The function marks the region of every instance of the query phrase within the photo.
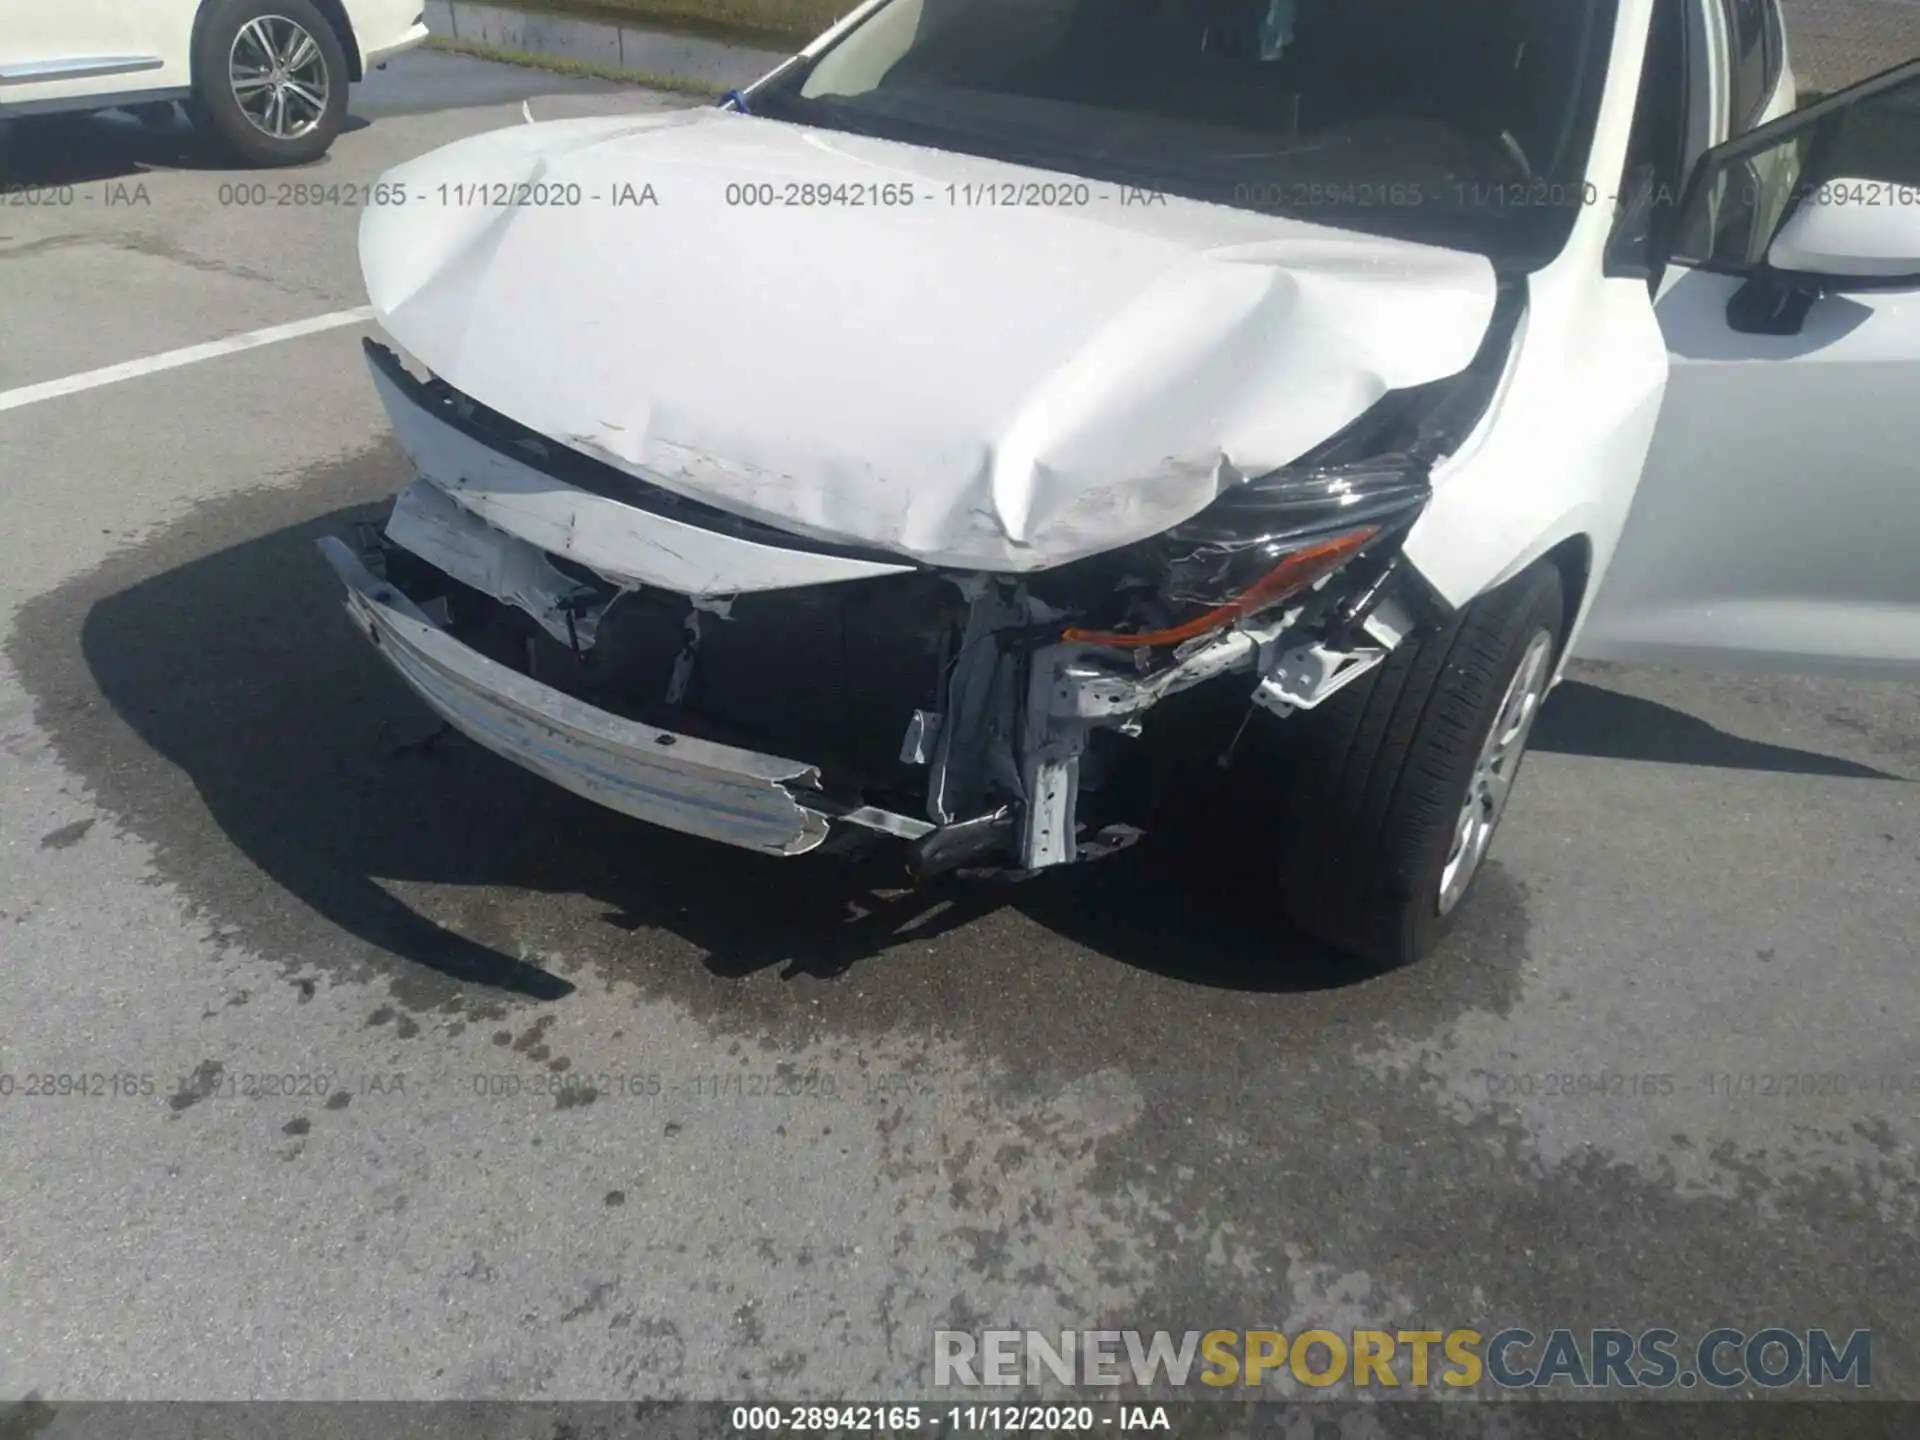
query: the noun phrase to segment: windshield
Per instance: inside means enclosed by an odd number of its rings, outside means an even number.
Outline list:
[[[1601,199],[1582,183],[1608,53],[1612,0],[1055,0],[889,0],[819,56],[776,73],[749,97],[754,114],[866,133],[1214,202],[1479,251],[1508,266],[1533,268],[1560,251],[1579,207]]]

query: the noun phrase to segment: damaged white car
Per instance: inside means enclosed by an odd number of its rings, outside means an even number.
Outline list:
[[[369,210],[360,237],[368,293],[393,346],[368,345],[375,385],[419,474],[371,543],[324,542],[360,626],[432,709],[484,746],[612,809],[690,834],[783,856],[859,831],[897,837],[921,873],[964,867],[1032,872],[1110,853],[1140,833],[1126,777],[1183,691],[1227,698],[1223,758],[1244,726],[1288,726],[1299,740],[1273,860],[1276,907],[1306,932],[1385,964],[1417,957],[1456,914],[1487,854],[1538,710],[1569,653],[1920,670],[1920,64],[1796,111],[1778,10],[1752,0],[875,0],[724,107],[512,127],[449,146],[385,177],[410,203]]]

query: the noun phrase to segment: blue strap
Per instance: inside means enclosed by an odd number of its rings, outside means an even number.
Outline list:
[[[718,108],[726,108],[730,106],[742,114],[751,114],[744,92],[736,89],[727,92],[718,103]]]

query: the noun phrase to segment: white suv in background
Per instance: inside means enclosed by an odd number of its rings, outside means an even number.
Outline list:
[[[326,153],[345,119],[349,83],[427,37],[423,0],[0,0],[0,120],[28,115],[187,102],[197,122],[218,133],[241,159],[255,166],[292,165],[311,161]]]

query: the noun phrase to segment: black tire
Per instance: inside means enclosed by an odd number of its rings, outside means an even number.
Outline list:
[[[1469,868],[1464,888],[1443,913],[1441,889],[1484,743],[1537,636],[1549,636],[1548,671],[1558,658],[1565,605],[1560,574],[1544,561],[1471,603],[1444,628],[1402,643],[1378,668],[1315,710],[1290,717],[1292,759],[1285,797],[1281,863],[1282,903],[1288,920],[1311,936],[1386,969],[1412,963],[1436,945],[1468,900],[1482,864]],[[1508,792],[1524,754],[1525,728],[1505,774]]]
[[[343,126],[348,103],[349,67],[341,43],[331,25],[310,0],[214,0],[194,43],[195,104],[189,112],[202,119],[241,163],[259,168],[308,164],[326,153]],[[236,93],[231,69],[236,43],[254,22],[262,22],[269,39],[285,41],[296,27],[312,40],[319,54],[300,68],[295,77],[307,95],[316,95],[314,76],[323,75],[327,85],[317,115],[298,92],[287,92],[286,103],[294,110],[297,122],[281,127],[298,133],[273,135],[249,113]],[[241,47],[242,58],[259,59],[256,39],[263,31],[254,29]],[[262,109],[257,96],[248,96],[248,103]]]

